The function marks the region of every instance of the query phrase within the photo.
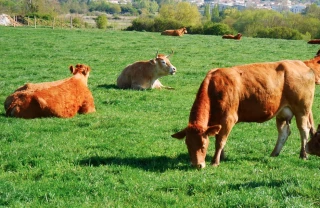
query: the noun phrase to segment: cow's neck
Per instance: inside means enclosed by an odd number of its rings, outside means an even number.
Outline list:
[[[192,125],[200,126],[204,128],[206,128],[208,125],[210,114],[210,100],[208,96],[208,92],[207,90],[208,84],[204,81],[201,86],[197,94],[197,96],[191,110],[189,119],[189,123]]]
[[[76,74],[72,77],[77,80],[78,80],[84,84],[86,87],[87,85],[87,77],[84,76],[84,75],[77,73],[79,74]]]
[[[319,65],[320,66],[318,62],[320,62],[320,56],[318,56],[314,58],[313,59],[304,61],[305,65],[309,67],[314,71],[316,79],[316,84],[320,84],[320,69]]]

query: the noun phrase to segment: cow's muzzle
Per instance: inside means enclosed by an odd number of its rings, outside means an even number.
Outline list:
[[[173,67],[170,69],[170,74],[173,75],[176,73],[176,69],[177,68]]]
[[[200,169],[202,169],[206,167],[206,166],[205,162],[198,164],[194,165],[194,163],[193,165],[191,161],[190,166],[195,168],[199,170]]]

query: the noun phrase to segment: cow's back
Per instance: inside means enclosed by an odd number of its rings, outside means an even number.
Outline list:
[[[55,84],[51,86],[44,87],[32,88],[29,90],[19,90],[15,92],[6,99],[5,104],[5,108],[7,116],[11,116],[25,118],[50,117],[61,117],[65,118],[72,117],[85,105],[90,105],[92,109],[90,109],[91,113],[95,111],[94,106],[93,97],[90,91],[84,83],[74,78],[71,78],[64,82],[59,84]]]
[[[89,89],[79,80],[72,78],[64,83],[60,85],[51,87],[52,88],[36,91],[34,94],[38,101],[47,102],[42,105],[46,106],[52,114],[53,116],[60,117],[73,117],[79,110],[83,104],[83,102],[89,98],[91,99],[92,95]],[[93,103],[93,98],[92,101]]]
[[[244,65],[230,68],[226,68],[216,69],[209,71],[199,90],[197,98],[192,111],[201,113],[195,116],[201,117],[202,112],[198,110],[204,106],[208,106],[207,102],[210,102],[211,109],[206,111],[211,112],[212,116],[209,121],[213,124],[220,123],[220,119],[227,115],[225,113],[229,113],[239,122],[263,122],[270,119],[276,115],[279,110],[286,106],[290,107],[295,114],[295,109],[300,108],[300,100],[302,99],[312,103],[313,99],[314,81],[314,73],[300,61],[283,61],[279,62],[265,63]],[[197,120],[192,115],[189,120]],[[209,98],[205,98],[206,91]],[[311,105],[304,103],[305,107]],[[207,120],[206,118],[200,118]]]
[[[145,83],[150,85],[151,81],[152,75],[151,65],[149,61],[139,61],[127,66],[121,73],[118,77],[117,80],[117,86],[122,89],[127,89],[131,88],[134,83]],[[145,86],[145,88],[151,87],[149,86]]]

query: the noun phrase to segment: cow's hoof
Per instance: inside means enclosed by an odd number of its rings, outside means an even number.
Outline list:
[[[218,163],[211,163],[211,166],[216,167],[220,166],[219,165]]]

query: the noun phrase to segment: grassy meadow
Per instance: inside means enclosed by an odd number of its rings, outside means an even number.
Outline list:
[[[309,45],[304,41],[295,41],[268,39],[258,39],[243,37],[242,41],[224,40],[219,36],[186,35],[182,37],[174,37],[162,36],[158,33],[91,30],[70,30],[0,27],[0,100],[2,106],[7,96],[19,87],[28,82],[42,82],[62,79],[70,76],[68,66],[80,63],[89,65],[92,69],[88,83],[94,97],[97,112],[92,114],[78,115],[70,119],[48,118],[28,120],[5,117],[4,107],[0,108],[0,207],[320,207],[320,158],[311,155],[307,161],[299,160],[300,142],[299,134],[294,121],[291,134],[279,157],[273,158],[269,157],[278,137],[274,119],[264,123],[240,123],[234,127],[226,146],[227,159],[216,169],[209,165],[213,155],[214,143],[212,138],[207,157],[207,167],[200,171],[189,167],[189,156],[184,142],[171,138],[171,134],[187,126],[190,109],[200,84],[209,69],[249,63],[294,59],[305,60],[314,57],[320,46]],[[138,60],[148,60],[154,57],[157,50],[161,53],[169,54],[172,48],[174,55],[169,59],[177,69],[176,75],[160,78],[163,85],[174,87],[176,90],[155,90],[137,91],[117,89],[115,84],[117,77],[124,67]],[[315,123],[320,123],[320,87],[316,85],[316,93],[313,108]]]

